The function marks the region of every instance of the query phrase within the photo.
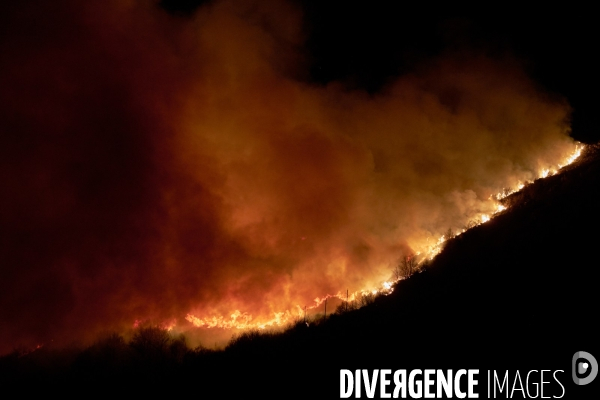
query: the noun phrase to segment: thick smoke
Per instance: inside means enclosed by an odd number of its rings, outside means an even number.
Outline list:
[[[491,212],[489,197],[500,190],[534,178],[541,169],[557,163],[573,148],[566,123],[569,106],[543,95],[512,60],[494,60],[468,53],[447,55],[425,63],[418,73],[400,77],[376,94],[347,89],[342,82],[319,87],[295,79],[304,75],[302,15],[286,2],[214,2],[201,9],[191,18],[173,17],[146,1],[109,1],[19,2],[2,12],[0,95],[0,353],[17,345],[90,339],[100,331],[129,328],[136,320],[173,321],[184,327],[186,313],[203,316],[226,315],[237,309],[257,319],[313,302],[314,297],[347,289],[357,290],[389,278],[392,266],[403,253],[424,249],[448,229],[460,230],[472,216]]]

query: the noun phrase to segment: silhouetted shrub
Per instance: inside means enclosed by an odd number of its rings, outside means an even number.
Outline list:
[[[169,335],[167,331],[158,327],[145,327],[136,331],[129,345],[135,350],[141,353],[164,353],[168,346],[170,339]]]

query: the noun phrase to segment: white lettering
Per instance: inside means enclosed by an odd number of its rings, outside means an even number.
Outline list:
[[[529,377],[532,372],[538,372],[538,370],[530,370],[527,375],[526,379],[526,383],[527,395],[531,398],[537,398],[539,395],[539,385],[537,382],[533,382],[532,384],[535,388],[535,395],[531,395],[530,391],[529,390]]]
[[[398,398],[400,389],[401,389],[401,398],[406,398],[406,370],[396,370],[393,376],[395,387],[393,394],[393,398]]]
[[[408,385],[409,393],[412,398],[421,398],[422,396],[422,383],[420,379],[415,382],[415,375],[421,375],[422,371],[419,369],[414,369],[416,370],[412,370],[409,376],[409,381]],[[417,389],[415,392],[415,385]]]
[[[494,398],[496,398],[496,383],[498,386],[501,394],[506,386],[507,394],[508,396],[508,371],[505,372],[504,378],[502,382],[502,386],[498,380],[498,377],[495,370],[493,374],[494,376],[493,388],[494,386]]]
[[[375,393],[378,374],[379,370],[375,369],[373,372],[373,376],[371,381],[368,375],[368,370],[364,369],[363,370],[363,379],[365,387],[365,392],[368,398],[373,398]]]
[[[383,398],[390,398],[391,394],[386,391],[387,385],[388,387],[391,381],[387,378],[388,375],[392,373],[390,369],[382,369],[380,375],[380,397]]]
[[[565,389],[564,387],[556,377],[556,373],[559,372],[564,372],[564,370],[556,370],[553,374],[553,376],[557,383],[561,386],[562,390],[562,392],[561,396],[552,396],[555,398],[560,398],[564,397],[565,393]]]
[[[442,388],[444,391],[446,397],[450,398],[453,396],[452,387],[452,370],[447,370],[448,378],[444,377],[442,370],[437,370],[437,397],[440,398],[442,397]]]
[[[549,370],[541,370],[541,398],[550,398],[550,396],[544,396],[544,385],[545,383],[549,383],[549,381],[545,382],[544,379],[544,372],[552,372]]]
[[[460,391],[460,378],[461,376],[466,374],[466,372],[463,368],[456,373],[454,380],[454,388],[456,396],[456,397],[460,398],[464,398],[466,397],[466,393]]]
[[[510,394],[510,398],[512,398],[515,390],[521,391],[524,398],[526,397],[525,395],[525,391],[523,387],[522,382],[519,371],[517,369],[516,373],[512,388]],[[517,380],[519,383],[519,387],[517,390],[515,387],[517,383]]]
[[[478,381],[474,379],[474,375],[478,375],[479,374],[479,370],[469,370],[468,373],[468,397],[471,398],[478,398],[478,394],[474,393],[474,387],[478,382]]]
[[[343,368],[340,372],[340,398],[348,398],[352,395],[354,383],[353,380],[352,372]]]
[[[427,398],[434,398],[435,394],[430,392],[430,387],[434,384],[434,380],[431,377],[432,374],[435,374],[435,370],[431,369],[425,369],[424,374],[424,397]]]

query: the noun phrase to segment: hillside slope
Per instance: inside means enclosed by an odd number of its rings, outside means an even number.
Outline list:
[[[570,381],[570,362],[574,352],[583,350],[599,355],[597,316],[598,264],[596,252],[600,242],[600,146],[590,146],[578,162],[557,175],[538,181],[506,199],[509,209],[488,222],[470,230],[448,242],[444,250],[425,271],[398,283],[394,292],[357,311],[340,314],[307,326],[301,323],[280,335],[250,333],[234,340],[224,352],[186,351],[170,365],[161,357],[137,356],[118,341],[100,348],[50,354],[41,352],[21,357],[14,355],[0,359],[0,371],[5,380],[13,383],[36,382],[45,389],[113,388],[127,383],[134,391],[166,389],[174,392],[259,394],[263,397],[284,396],[339,397],[339,369],[479,368],[484,369],[564,369],[564,381]]]

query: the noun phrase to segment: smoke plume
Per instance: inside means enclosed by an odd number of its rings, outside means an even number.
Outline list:
[[[108,1],[17,2],[3,8],[0,41],[0,188],[0,352],[10,351],[15,345],[91,339],[101,331],[127,329],[136,321],[172,321],[183,328],[191,326],[185,315],[227,317],[236,310],[248,320],[272,319],[275,313],[310,304],[316,296],[375,285],[388,278],[400,255],[424,250],[449,228],[460,231],[471,218],[493,211],[489,196],[537,177],[540,170],[558,164],[573,148],[568,125],[569,105],[546,95],[527,76],[518,63],[510,59],[494,59],[468,52],[446,54],[423,63],[420,69],[396,79],[374,94],[350,88],[341,81],[319,86],[307,81],[302,11],[287,2],[220,1],[207,4],[190,17],[171,16],[149,1]]]

